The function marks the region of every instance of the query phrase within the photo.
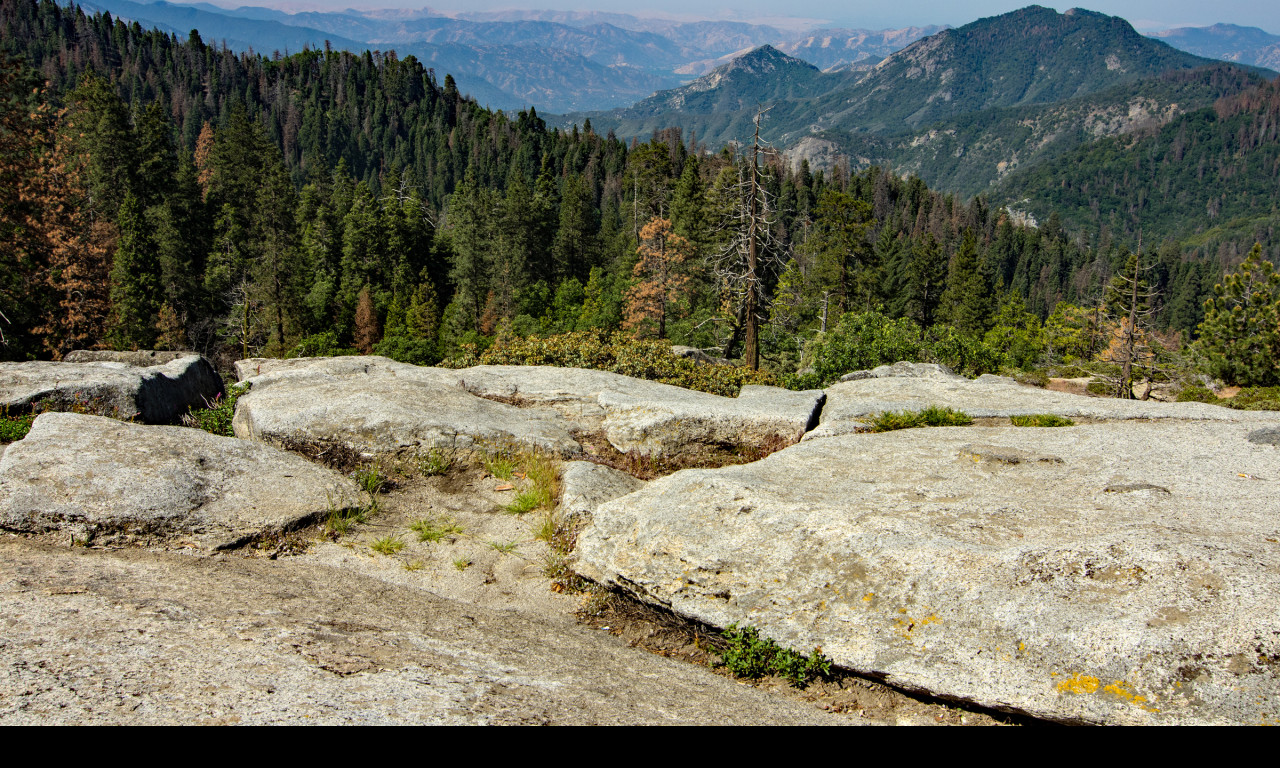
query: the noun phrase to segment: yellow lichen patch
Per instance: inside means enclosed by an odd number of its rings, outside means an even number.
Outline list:
[[[1149,705],[1147,697],[1135,694],[1128,689],[1128,682],[1117,680],[1103,688],[1103,692],[1116,696],[1149,712],[1158,712],[1158,710]]]
[[[1025,642],[1020,641],[1018,645],[1018,653],[1024,653],[1026,649],[1026,645]]]
[[[865,594],[862,598],[863,601],[868,603],[872,601],[874,597],[874,593],[869,593]]]
[[[1076,673],[1073,677],[1057,682],[1057,690],[1061,693],[1070,693],[1082,695],[1094,693],[1098,690],[1100,682],[1097,677]]]
[[[898,634],[903,637],[909,639],[913,630],[918,627],[926,626],[930,624],[941,623],[941,621],[936,615],[931,613],[930,615],[919,619],[908,617],[902,618],[895,621],[895,626],[898,630]],[[905,613],[905,609],[901,611]]]

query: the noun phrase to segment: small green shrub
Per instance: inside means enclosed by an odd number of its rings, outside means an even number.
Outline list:
[[[462,557],[451,561],[456,570],[460,571],[464,571],[472,564],[472,560],[466,557]]]
[[[510,554],[515,552],[518,546],[518,542],[514,542],[502,543],[494,541],[489,541],[489,547],[503,554]]]
[[[1213,404],[1220,404],[1221,402],[1214,392],[1207,387],[1200,385],[1191,385],[1182,388],[1178,393],[1176,399],[1177,402],[1199,402]]]
[[[201,429],[216,435],[234,437],[232,423],[238,399],[248,391],[248,386],[243,384],[230,387],[224,396],[220,394],[212,401],[206,401],[207,408],[190,410],[183,420],[184,425]]]
[[[12,416],[6,415],[0,416],[0,443],[14,442],[24,438],[30,430],[35,417],[34,413]]]
[[[1013,377],[1018,383],[1039,388],[1046,388],[1049,383],[1049,375],[1043,370],[1015,372]]]
[[[305,337],[286,353],[285,358],[348,356],[359,354],[357,349],[341,346],[336,333],[332,331],[327,331]]]
[[[795,687],[800,687],[816,679],[829,677],[832,662],[816,647],[808,657],[780,646],[771,639],[760,637],[757,629],[749,626],[738,628],[736,623],[728,626],[723,635],[729,646],[720,654],[719,664],[736,676],[751,679],[757,679],[766,675],[775,675],[785,678]]]
[[[435,340],[412,338],[405,336],[398,335],[386,337],[374,346],[373,353],[404,363],[423,366],[433,366],[440,362],[442,357],[439,351],[439,346]]]
[[[376,552],[385,555],[393,555],[401,551],[405,545],[404,541],[398,536],[385,536],[374,541],[371,545],[371,549]]]
[[[1229,407],[1240,410],[1257,410],[1275,411],[1280,410],[1280,387],[1249,387],[1241,390],[1235,397],[1221,402]]]
[[[417,533],[419,542],[438,542],[448,537],[454,537],[463,533],[464,528],[451,519],[440,520],[429,518],[417,521],[409,527]]]
[[[1052,414],[1037,414],[1033,415],[1022,415],[1009,417],[1013,426],[1022,427],[1067,427],[1074,426],[1075,422],[1068,418]]]
[[[931,427],[969,426],[974,420],[966,414],[948,407],[930,406],[920,411],[887,411],[865,420],[869,427],[868,431],[879,433],[904,429]]]
[[[466,345],[459,356],[442,362],[441,366],[458,368],[481,364],[490,365],[538,365],[595,369],[731,397],[736,396],[744,384],[778,384],[777,379],[769,373],[735,365],[707,365],[674,355],[669,341],[636,339],[625,334],[591,330],[541,337],[500,336],[484,353]]]

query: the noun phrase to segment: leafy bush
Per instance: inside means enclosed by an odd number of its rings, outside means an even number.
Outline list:
[[[1213,404],[1220,404],[1220,401],[1213,391],[1206,387],[1201,385],[1191,385],[1183,388],[1177,393],[1176,402],[1197,402]]]
[[[928,427],[969,426],[973,420],[966,414],[948,407],[930,406],[920,411],[886,411],[866,420],[870,431],[877,433],[904,429]]]
[[[425,366],[435,366],[442,358],[438,344],[433,340],[412,338],[405,336],[388,336],[374,346],[373,353],[404,363]]]
[[[1052,414],[1036,414],[1034,415],[1028,415],[1012,416],[1010,419],[1013,426],[1022,427],[1068,427],[1076,425],[1071,419]]]
[[[831,331],[820,335],[810,342],[804,355],[810,369],[807,373],[784,377],[784,383],[791,388],[808,388],[826,386],[849,372],[868,369],[901,361],[939,363],[959,373],[972,376],[999,371],[1007,362],[1000,349],[973,335],[962,333],[951,326],[935,325],[926,332],[908,318],[893,319],[879,312],[845,313]]]
[[[192,409],[183,418],[184,425],[205,430],[213,434],[229,437],[234,437],[232,422],[238,398],[248,391],[248,385],[236,385],[228,389],[225,397],[220,394],[212,401],[206,401],[207,408],[199,409]]]
[[[286,353],[285,358],[321,357],[354,355],[358,353],[354,348],[341,346],[336,333],[332,331],[326,331],[305,337]]]
[[[744,384],[778,384],[773,374],[738,366],[702,364],[673,355],[670,342],[659,340],[638,340],[623,334],[595,330],[568,333],[543,338],[503,336],[481,354],[465,344],[459,357],[442,362],[442,366],[457,368],[479,365],[541,365],[602,370],[730,397],[737,395]]]
[[[1260,410],[1275,411],[1280,410],[1280,387],[1251,387],[1243,389],[1233,398],[1219,402],[1235,409],[1256,411]]]
[[[760,637],[757,629],[748,625],[739,629],[736,623],[728,626],[723,635],[729,646],[720,653],[720,665],[738,677],[757,679],[766,675],[776,675],[787,679],[794,687],[799,687],[813,680],[830,676],[831,660],[821,654],[821,650],[816,647],[808,657],[780,646],[771,639]]]

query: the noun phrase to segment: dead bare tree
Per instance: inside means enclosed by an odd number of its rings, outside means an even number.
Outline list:
[[[743,346],[742,359],[753,369],[759,368],[760,348],[760,326],[766,310],[762,289],[763,280],[768,270],[778,268],[783,247],[773,234],[773,203],[763,183],[760,158],[775,151],[760,140],[760,124],[766,109],[755,114],[750,163],[740,168],[736,203],[729,220],[721,223],[723,230],[728,234],[726,246],[712,259],[714,273],[728,295],[729,305],[736,307],[733,331],[724,349],[724,356],[731,358],[739,343]]]

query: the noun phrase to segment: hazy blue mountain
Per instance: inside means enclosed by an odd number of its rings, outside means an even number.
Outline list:
[[[561,24],[515,30],[509,25],[482,25],[438,17],[407,17],[377,18],[355,13],[320,13],[288,14],[268,9],[248,7],[226,10],[158,2],[145,4],[124,0],[95,0],[82,6],[185,37],[194,28],[208,41],[225,41],[231,49],[272,53],[323,47],[327,42],[335,48],[354,51],[395,50],[401,56],[413,55],[436,69],[441,81],[445,74],[453,74],[461,90],[491,108],[512,110],[533,105],[550,112],[596,109],[632,102],[679,81],[635,66],[614,66],[580,54],[574,46],[606,60],[637,56],[647,41],[660,55],[666,55],[652,37],[640,33],[629,51],[618,35],[613,36],[614,49],[610,51],[607,30],[592,37]],[[501,42],[532,38],[526,45]],[[551,45],[557,37],[569,47]]]
[[[1185,27],[1161,31],[1151,35],[1174,47],[1201,56],[1280,70],[1280,35],[1271,34],[1257,27],[1248,27],[1229,24],[1217,24],[1207,27]]]
[[[137,22],[145,27],[153,27],[184,37],[193,29],[198,29],[203,39],[212,43],[225,40],[231,49],[244,50],[251,47],[258,52],[299,51],[305,46],[321,48],[327,38],[335,47],[356,51],[368,48],[358,40],[315,29],[284,24],[267,18],[253,18],[234,16],[208,9],[214,6],[204,5],[200,7],[159,2],[143,4],[124,0],[91,0],[78,4],[87,11],[106,11],[118,18]]]
[[[875,63],[921,38],[937,33],[946,27],[932,25],[923,27],[912,27],[874,31],[861,29],[818,29],[802,37],[774,46],[783,52],[811,63],[823,70],[842,68],[868,61]]]

